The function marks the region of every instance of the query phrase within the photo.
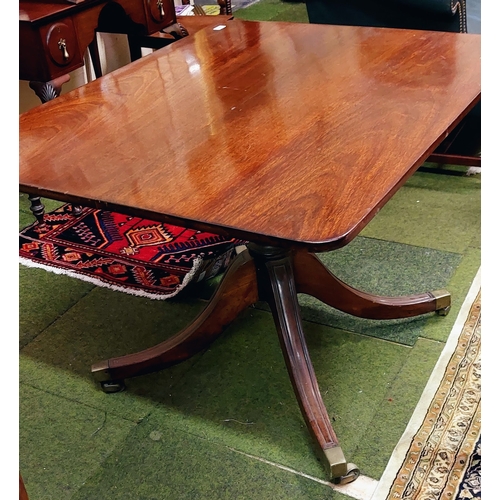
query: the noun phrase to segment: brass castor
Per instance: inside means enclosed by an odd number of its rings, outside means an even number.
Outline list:
[[[451,306],[451,298],[450,293],[446,290],[439,290],[431,292],[431,295],[435,298],[436,302],[435,301],[436,309],[436,313],[441,316],[445,316],[449,313]]]
[[[451,308],[451,306],[446,306],[448,307],[445,307],[436,311],[439,316],[447,316]]]
[[[103,381],[105,382],[101,382],[101,387],[104,393],[115,393],[123,391],[125,389],[125,385],[123,381]]]
[[[355,464],[351,463],[347,463],[347,471],[346,475],[334,478],[332,483],[339,485],[345,485],[350,483],[356,480],[360,475],[360,470]]]

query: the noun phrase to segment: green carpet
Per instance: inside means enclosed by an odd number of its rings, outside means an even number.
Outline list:
[[[115,498],[258,498],[258,491],[266,492],[266,498],[340,498],[339,493],[305,478],[248,457],[255,456],[324,480],[324,473],[314,453],[288,379],[270,313],[260,305],[245,312],[207,352],[173,368],[127,381],[128,391],[106,396],[93,381],[88,368],[95,361],[145,348],[173,334],[195,315],[205,303],[202,287],[176,300],[161,302],[125,295],[69,278],[20,266],[20,337],[22,347],[20,361],[20,466],[31,498],[111,498],[116,492]],[[421,198],[435,195],[445,176],[416,173],[354,243],[342,251],[322,255],[323,260],[338,273],[376,292],[411,292],[443,285],[452,291],[454,304],[449,317],[432,316],[388,326],[386,322],[373,322],[360,326],[356,320],[340,314],[305,296],[301,299],[309,347],[327,409],[336,420],[334,426],[347,456],[359,466],[363,474],[378,479],[412,412],[453,323],[453,318],[480,264],[480,252],[475,234],[479,220],[479,177],[453,177],[454,190],[442,189],[438,208],[429,203],[411,225],[403,209],[415,184],[421,184]],[[451,226],[425,243],[421,218],[433,221],[445,203],[450,217],[464,218],[464,205],[470,213],[470,225]],[[403,240],[419,244],[395,242],[391,237],[402,216],[405,220]],[[72,469],[57,466],[67,453],[78,456]],[[157,444],[148,439],[151,420],[162,437]],[[27,197],[20,197],[20,219],[29,214]],[[106,450],[99,449],[97,437],[106,439]],[[145,451],[155,445],[152,457]]]
[[[67,500],[274,499],[305,500],[349,498],[324,484],[325,474],[316,457],[289,382],[271,315],[263,303],[245,311],[207,351],[168,370],[128,380],[126,392],[105,395],[90,377],[91,363],[147,347],[174,334],[202,308],[218,280],[195,287],[171,301],[155,301],[126,295],[63,276],[20,266],[20,373],[20,468],[31,500],[48,499]],[[347,458],[359,466],[363,475],[379,480],[393,449],[404,430],[451,329],[459,308],[480,265],[480,205],[481,177],[416,172],[349,247],[320,256],[344,280],[368,291],[385,294],[410,293],[445,287],[452,293],[453,307],[447,318],[431,314],[418,319],[384,322],[361,320],[341,314],[304,295],[300,297],[306,335],[321,391]],[[240,18],[306,21],[304,4],[264,0],[234,14]],[[33,221],[26,194],[19,197],[19,223],[22,228]],[[45,200],[49,210],[61,203]],[[278,468],[277,463],[301,474]]]
[[[243,9],[234,12],[234,17],[238,19],[253,21],[274,21],[297,22],[308,22],[308,18],[305,3],[297,2],[285,2],[281,0],[261,0]]]

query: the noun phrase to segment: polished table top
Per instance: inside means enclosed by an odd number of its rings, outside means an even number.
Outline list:
[[[351,241],[480,97],[480,35],[288,23],[231,21],[223,30],[203,30],[20,116],[20,191],[71,202],[111,209],[277,246],[290,245],[316,251],[338,248]]]

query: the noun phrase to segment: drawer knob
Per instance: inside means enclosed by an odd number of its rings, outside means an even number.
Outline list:
[[[164,16],[164,12],[163,1],[161,0],[157,0],[157,5],[159,12],[160,20],[162,20]]]
[[[62,53],[63,60],[65,61],[69,60],[69,54],[66,47],[66,40],[63,38],[61,38],[58,42],[58,46]]]

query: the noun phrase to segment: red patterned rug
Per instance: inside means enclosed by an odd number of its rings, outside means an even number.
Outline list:
[[[46,224],[41,227],[37,224],[31,225],[20,232],[20,263],[33,267],[40,267],[53,272],[64,274],[127,293],[157,299],[165,299],[175,296],[190,283],[212,278],[226,268],[236,252],[235,247],[243,242],[233,239],[229,240],[218,235],[98,209],[84,208],[80,215],[74,216],[69,205],[65,205],[45,215]]]

